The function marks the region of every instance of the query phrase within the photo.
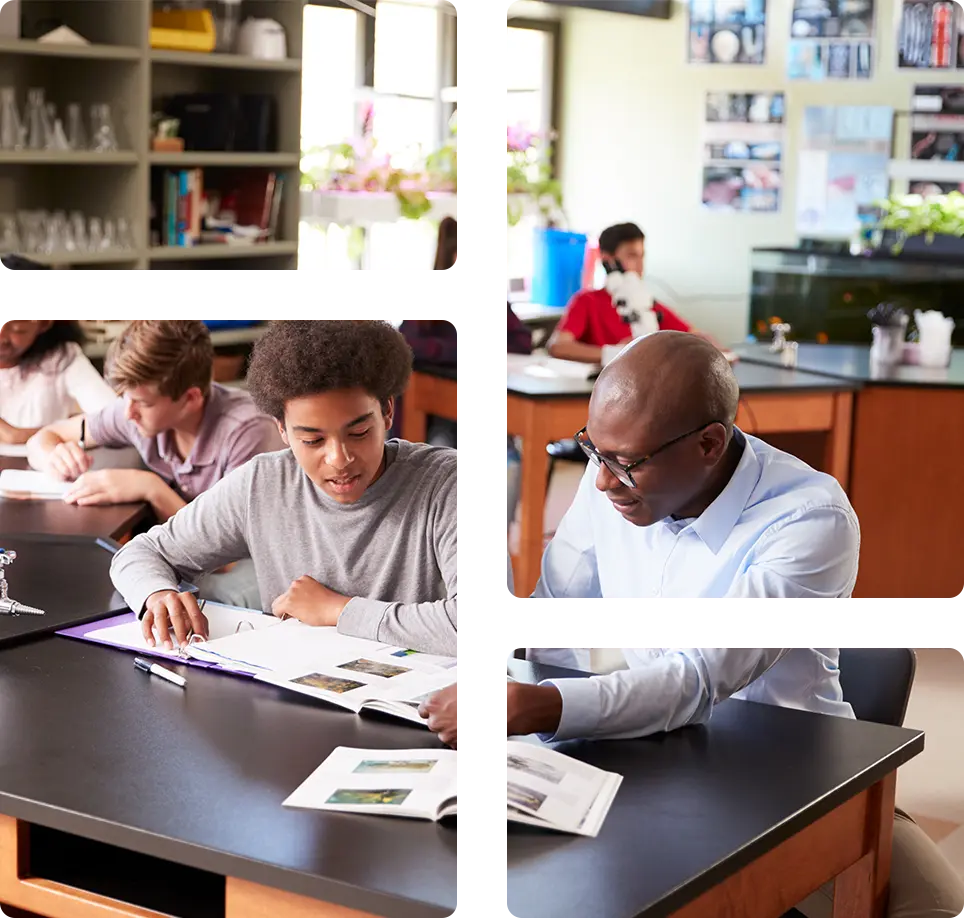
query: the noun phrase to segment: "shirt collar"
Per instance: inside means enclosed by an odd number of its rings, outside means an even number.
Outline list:
[[[723,491],[691,525],[692,530],[714,554],[718,554],[742,515],[762,473],[762,466],[750,443],[738,428],[734,428],[734,439],[743,445],[743,452],[737,467]]]
[[[214,434],[223,412],[224,390],[219,384],[212,383],[205,405],[200,426],[190,453],[183,461],[178,454],[173,431],[169,430],[163,432],[158,439],[158,450],[162,458],[174,467],[186,466],[191,468],[210,465],[216,461],[218,453],[218,439]]]

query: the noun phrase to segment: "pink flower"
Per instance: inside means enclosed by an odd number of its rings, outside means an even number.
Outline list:
[[[525,152],[532,146],[537,135],[520,125],[507,127],[507,152]]]

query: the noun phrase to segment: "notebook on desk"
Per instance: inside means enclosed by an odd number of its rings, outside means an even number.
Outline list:
[[[15,469],[5,469],[0,472],[0,495],[12,499],[62,499],[72,486],[71,482],[60,481],[41,472]]]
[[[425,725],[417,710],[422,699],[456,681],[455,659],[417,652],[339,633],[336,628],[313,628],[293,619],[283,621],[257,611],[207,602],[203,610],[210,627],[207,641],[193,640],[178,651],[148,646],[133,612],[61,631],[60,635],[194,666],[252,678],[359,713],[363,710],[373,710]]]
[[[27,448],[26,444],[5,444],[0,444],[0,457],[23,458],[27,458]]]

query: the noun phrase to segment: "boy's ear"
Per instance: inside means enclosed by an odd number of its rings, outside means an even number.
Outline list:
[[[288,438],[285,425],[283,422],[276,419],[276,423],[278,427],[282,439],[286,446],[290,447],[290,443]]]
[[[386,426],[386,431],[391,429],[394,419],[396,402],[395,397],[389,397],[383,408],[383,416]]]

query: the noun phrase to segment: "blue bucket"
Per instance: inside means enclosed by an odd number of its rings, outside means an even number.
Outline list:
[[[575,293],[581,289],[587,241],[587,235],[559,230],[538,228],[534,234],[534,257],[531,302],[545,306],[564,307]]]

